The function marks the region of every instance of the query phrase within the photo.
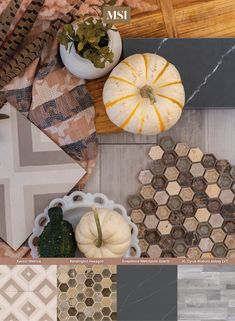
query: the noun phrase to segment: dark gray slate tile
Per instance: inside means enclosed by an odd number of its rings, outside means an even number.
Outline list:
[[[118,266],[118,321],[158,321],[162,320],[167,321],[177,321],[177,266]]]
[[[124,39],[124,58],[135,53],[156,52],[175,65],[180,72],[186,93],[186,107],[191,108],[226,108],[235,107],[235,54],[235,39],[231,38],[225,39],[218,39]]]

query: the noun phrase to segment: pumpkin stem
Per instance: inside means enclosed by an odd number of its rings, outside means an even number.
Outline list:
[[[94,208],[93,211],[96,225],[98,234],[98,238],[96,243],[96,247],[99,248],[102,246],[102,233],[101,226],[99,218],[98,212],[96,208]]]
[[[142,97],[143,98],[149,98],[151,103],[152,103],[152,104],[156,102],[156,99],[153,92],[153,88],[151,86],[147,85],[146,85],[141,88],[140,89],[140,94]]]

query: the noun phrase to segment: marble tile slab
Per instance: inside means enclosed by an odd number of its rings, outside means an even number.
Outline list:
[[[117,267],[113,265],[101,265],[85,266],[87,265],[65,266],[60,265],[58,268],[57,276],[58,280],[58,321],[117,321]]]
[[[1,321],[56,321],[57,315],[56,311],[57,303],[57,291],[56,284],[57,280],[56,275],[57,267],[53,265],[51,266],[45,266],[23,265],[12,266],[0,265],[0,311]]]
[[[162,320],[167,321],[177,321],[177,266],[118,266],[118,321],[158,321]]]
[[[223,321],[234,321],[235,310],[234,306],[235,300],[235,266],[228,267],[224,266],[205,266],[178,266],[178,321]]]
[[[234,88],[235,84],[234,72],[235,68],[235,39],[231,38],[225,39],[218,38],[210,39],[146,39],[138,39],[124,39],[124,57],[137,53],[143,53],[147,52],[154,53],[161,55],[176,66],[180,73],[185,87],[186,95],[186,107],[191,108],[234,108],[235,94]]]
[[[0,237],[3,239],[15,250],[28,238],[32,231],[34,224],[35,216],[42,212],[52,199],[63,196],[69,192],[72,188],[81,178],[85,174],[85,170],[64,152],[40,130],[11,106],[5,105],[3,108],[3,112],[11,117],[6,120],[2,120],[0,128],[0,217],[1,224],[0,227]]]

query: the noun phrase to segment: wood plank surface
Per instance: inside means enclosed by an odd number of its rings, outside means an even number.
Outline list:
[[[159,0],[160,6],[165,24],[166,32],[167,32],[167,36],[172,38],[176,38],[178,37],[178,33],[177,29],[175,16],[174,11],[173,4],[171,0]]]
[[[131,22],[127,24],[116,25],[121,33],[122,38],[133,37],[178,37],[182,38],[199,37],[235,37],[235,0],[149,0],[148,2],[154,5],[159,5],[158,9],[152,12],[143,13],[136,10],[132,10],[132,15]],[[111,123],[107,116],[102,100],[102,92],[104,83],[107,77],[96,80],[88,81],[87,85],[94,101],[96,112],[96,120],[95,120],[97,132],[101,134],[108,133],[119,133],[121,130]]]

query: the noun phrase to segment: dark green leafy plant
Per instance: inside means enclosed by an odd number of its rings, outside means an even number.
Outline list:
[[[112,24],[103,24],[102,20],[96,20],[93,18],[89,18],[85,20],[77,20],[77,30],[75,31],[72,24],[68,24],[64,25],[63,30],[59,35],[59,39],[60,43],[66,47],[66,50],[71,50],[72,45],[74,45],[78,54],[82,57],[91,61],[96,68],[104,68],[106,62],[113,62],[114,55],[108,45],[109,41],[108,32],[109,30],[116,31],[116,29],[112,29]]]
[[[45,227],[42,233],[39,237],[38,250],[40,257],[75,257],[76,245],[75,237],[72,225],[67,221],[63,219],[63,213],[61,208],[57,207],[54,207],[49,209],[48,213],[50,221]]]

